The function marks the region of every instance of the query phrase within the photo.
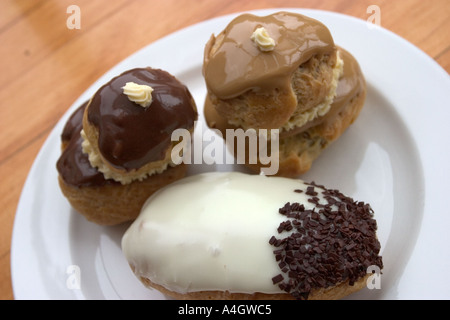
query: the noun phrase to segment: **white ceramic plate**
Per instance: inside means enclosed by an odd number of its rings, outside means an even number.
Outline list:
[[[283,9],[299,12],[322,21],[331,31],[337,44],[347,49],[357,58],[367,79],[368,91],[367,102],[359,118],[341,138],[326,150],[303,179],[317,182],[340,190],[356,199],[370,203],[375,210],[385,267],[381,278],[381,289],[365,289],[350,297],[357,299],[405,299],[450,298],[450,289],[446,280],[450,266],[448,244],[450,240],[450,217],[446,199],[449,180],[450,148],[446,147],[450,135],[447,124],[450,117],[450,76],[433,60],[411,44],[390,32],[380,28],[369,28],[365,21],[339,14],[315,10]],[[80,215],[73,211],[59,190],[55,165],[60,153],[60,134],[69,115],[109,79],[130,68],[149,66],[164,69],[175,75],[189,87],[199,107],[201,116],[195,132],[194,141],[201,139],[206,128],[202,112],[203,100],[206,92],[201,71],[204,46],[212,33],[218,34],[235,15],[229,15],[192,26],[155,42],[136,53],[112,69],[89,88],[74,104],[56,126],[42,148],[28,176],[18,207],[13,233],[11,256],[13,290],[16,299],[166,299],[162,294],[144,288],[131,272],[120,250],[120,239],[127,226],[101,227],[88,222]],[[207,171],[242,170],[238,165],[204,165],[191,166],[190,174]],[[261,16],[280,10],[261,10],[253,12]]]

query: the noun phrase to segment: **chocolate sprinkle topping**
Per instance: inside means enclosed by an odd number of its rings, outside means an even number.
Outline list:
[[[280,289],[290,294],[295,298],[301,300],[307,299],[312,289],[327,288],[346,281],[351,285],[366,275],[369,266],[375,265],[382,269],[383,265],[381,256],[379,256],[380,244],[376,236],[377,224],[373,217],[373,211],[369,204],[355,201],[336,190],[330,190],[314,183],[308,184],[305,194],[309,196],[308,201],[316,206],[313,210],[307,210],[304,205],[297,203],[287,203],[278,212],[289,219],[280,224],[277,231],[282,237],[272,236],[268,243],[275,247],[274,254],[281,273],[272,278],[273,283],[278,285]],[[320,191],[326,201],[322,201],[317,197]],[[297,189],[293,192],[299,193]]]

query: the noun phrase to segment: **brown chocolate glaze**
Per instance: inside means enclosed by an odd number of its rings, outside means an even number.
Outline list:
[[[82,139],[81,135],[83,114],[88,103],[88,101],[83,104],[71,115],[66,124],[61,135],[62,143],[66,146],[57,162],[57,169],[60,176],[66,184],[75,187],[83,187],[102,186],[108,184],[121,184],[112,180],[106,180],[101,172],[91,166],[87,154],[84,154],[81,147]]]
[[[296,13],[284,12],[280,12],[263,17],[256,16],[251,14],[243,14],[234,19],[216,39],[213,35],[205,48],[203,72],[208,89],[221,99],[228,99],[236,97],[249,90],[269,90],[276,88],[289,92],[291,87],[291,77],[293,73],[301,65],[317,54],[330,54],[335,51],[334,41],[327,27],[317,20]],[[264,27],[276,44],[274,50],[270,52],[261,52],[251,39],[253,32],[260,27]]]
[[[99,132],[98,146],[103,157],[113,166],[120,169],[130,170],[137,169],[148,163],[165,159],[167,149],[171,146],[171,133],[177,129],[192,129],[198,116],[192,97],[188,89],[174,77],[163,70],[148,68],[137,68],[125,72],[116,77],[99,89],[92,99],[87,110],[89,123],[95,126]],[[144,108],[129,100],[122,88],[128,82],[134,82],[141,85],[148,85],[154,89],[152,94],[153,102],[148,108]]]
[[[67,121],[65,125],[61,135],[61,139],[63,143],[68,142],[75,136],[73,135],[79,135],[82,128],[82,121],[84,113],[84,111],[89,101],[86,101],[79,107],[75,110]]]

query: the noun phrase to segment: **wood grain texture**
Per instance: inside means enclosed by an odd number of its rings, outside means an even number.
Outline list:
[[[339,12],[366,20],[369,15],[366,8],[371,5],[378,5],[381,10],[381,25],[414,44],[438,62],[446,71],[450,72],[450,3],[446,0],[267,0],[63,0],[1,0],[0,5],[0,99],[1,103],[0,114],[0,208],[0,299],[13,299],[10,268],[10,251],[13,222],[22,188],[34,159],[51,130],[70,105],[96,80],[116,64],[144,46],[175,31],[201,21],[230,13],[265,8],[291,7],[312,8]],[[68,6],[74,4],[81,8],[81,30],[68,30],[66,23]]]

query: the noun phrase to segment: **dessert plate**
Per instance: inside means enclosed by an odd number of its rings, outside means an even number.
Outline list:
[[[320,20],[329,28],[337,44],[347,49],[357,58],[366,77],[368,88],[366,104],[360,116],[341,138],[323,153],[303,179],[323,184],[372,205],[379,225],[379,234],[385,268],[377,279],[377,285],[354,294],[348,299],[449,299],[450,293],[446,279],[450,265],[447,245],[450,241],[450,217],[446,200],[446,185],[450,178],[450,150],[436,141],[450,138],[447,122],[450,117],[450,80],[449,76],[435,61],[406,41],[385,29],[368,25],[365,21],[340,14],[314,10],[290,9],[253,10],[256,15],[264,15],[283,10],[298,12]],[[11,250],[11,271],[15,299],[167,299],[157,291],[145,289],[132,273],[121,252],[120,239],[128,225],[101,227],[88,222],[71,208],[59,189],[55,164],[60,154],[60,134],[66,121],[72,112],[104,83],[127,69],[148,66],[164,69],[176,76],[189,87],[198,105],[200,116],[194,135],[194,143],[202,140],[208,130],[204,121],[202,109],[206,91],[201,71],[204,46],[212,33],[218,34],[237,14],[233,14],[200,23],[177,32],[151,44],[131,56],[113,68],[92,85],[70,108],[53,130],[35,160],[23,189],[15,219]],[[191,165],[189,174],[211,171],[246,170],[235,164],[209,164],[208,158],[201,163]]]

